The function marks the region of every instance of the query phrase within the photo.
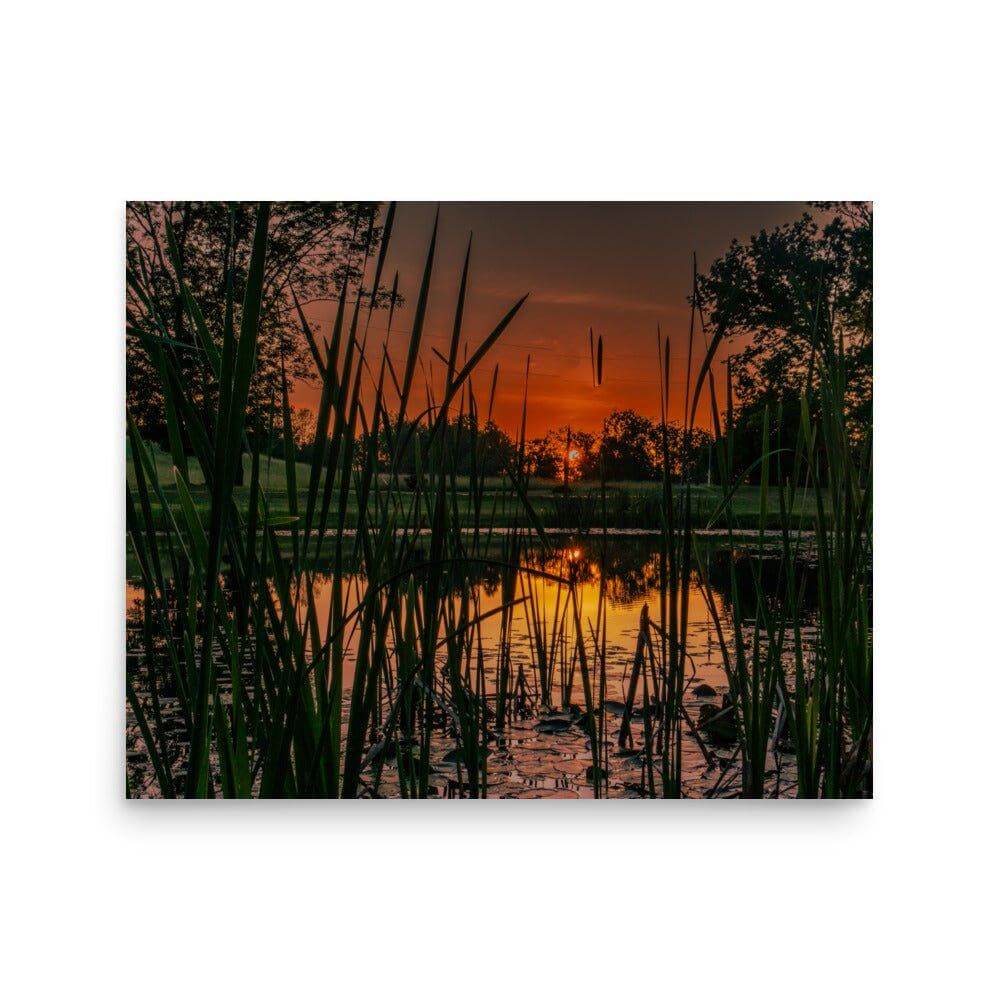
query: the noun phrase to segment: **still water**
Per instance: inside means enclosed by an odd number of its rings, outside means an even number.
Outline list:
[[[488,561],[476,567],[467,599],[479,626],[469,631],[466,668],[471,686],[494,700],[502,656],[506,656],[517,693],[516,708],[507,724],[493,735],[486,765],[489,797],[522,798],[587,798],[594,794],[587,774],[593,760],[588,737],[578,723],[584,702],[575,621],[567,586],[551,577],[573,578],[593,691],[599,691],[598,659],[604,659],[604,734],[601,757],[608,776],[609,797],[644,797],[660,789],[658,765],[650,776],[644,745],[643,699],[656,703],[651,672],[637,690],[631,723],[622,736],[622,724],[644,608],[648,608],[653,646],[660,649],[660,561],[655,539],[631,536],[606,538],[562,538],[554,551],[522,553],[521,563],[551,575],[520,573],[512,595],[518,602],[508,617],[498,613],[504,602],[503,567]],[[704,581],[695,576],[687,591],[687,657],[684,704],[688,719],[682,727],[682,779],[685,796],[730,796],[739,790],[739,755],[735,744],[698,728],[704,713],[724,707],[728,683],[710,603],[714,601],[726,643],[734,583],[751,607],[753,558],[719,548],[709,550]],[[462,794],[454,743],[443,736],[432,745],[432,793],[444,797]],[[299,582],[298,609],[303,618],[308,599],[303,588],[309,584],[321,624],[325,624],[333,598],[335,577],[323,567]],[[127,586],[128,640],[133,666],[141,660],[142,587],[136,580]],[[370,768],[362,785],[364,795],[394,797],[400,790],[391,756]],[[770,794],[794,795],[794,758],[779,751],[774,755]],[[139,784],[153,793],[139,735],[129,715],[130,768]],[[346,703],[353,683],[358,634],[356,617],[345,637],[344,680]],[[345,574],[340,580],[341,601],[346,610],[355,607],[367,583],[359,574]],[[449,598],[456,614],[462,598],[457,593]],[[774,567],[763,563],[766,587]],[[811,584],[806,576],[807,612]]]

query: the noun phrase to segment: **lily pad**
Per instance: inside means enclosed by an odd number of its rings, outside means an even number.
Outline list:
[[[553,766],[558,773],[572,777],[581,775],[587,770],[585,762],[574,759],[562,760],[554,763]]]
[[[569,719],[557,718],[548,718],[540,721],[534,728],[540,733],[557,734],[566,732],[573,724]]]
[[[448,751],[442,758],[443,763],[450,764],[466,764],[466,754],[460,749],[456,747]],[[479,748],[479,761],[481,765],[485,761],[487,754],[483,753],[482,748]]]

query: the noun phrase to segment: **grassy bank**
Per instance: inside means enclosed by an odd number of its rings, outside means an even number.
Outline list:
[[[661,482],[624,481],[607,483],[603,493],[599,482],[583,481],[570,484],[566,494],[560,481],[530,478],[524,485],[524,493],[544,526],[588,531],[606,524],[610,528],[639,528],[660,530]],[[474,505],[478,496],[484,509],[495,514],[495,526],[508,527],[524,522],[524,503],[507,478],[455,476],[453,487],[459,527],[472,527],[476,520]],[[753,485],[738,486],[729,494],[719,486],[691,484],[691,514],[693,527],[722,527],[724,509],[732,519],[733,526],[746,529],[760,526],[760,488]],[[296,462],[296,498],[290,503],[287,487],[287,470],[283,459],[263,455],[259,461],[259,488],[266,497],[272,516],[290,521],[294,511],[306,510],[311,466]],[[181,504],[170,455],[154,445],[149,450],[155,466],[158,483],[175,519],[181,517]],[[208,517],[212,496],[195,461],[189,469],[191,499],[200,516]],[[807,525],[817,512],[815,495],[800,492],[789,515]],[[780,495],[775,491],[768,496],[765,523],[771,530],[782,527]],[[400,477],[394,485],[386,473],[379,473],[378,481],[403,499],[413,494],[411,477]],[[351,490],[345,505],[346,527],[356,529],[358,522],[357,496]],[[233,499],[244,515],[250,507],[251,486],[234,486]],[[251,481],[252,457],[244,454],[244,483]],[[135,474],[130,448],[127,457],[128,482],[135,487]],[[161,508],[154,508],[153,515],[161,529],[168,525]],[[677,512],[681,501],[678,493]]]

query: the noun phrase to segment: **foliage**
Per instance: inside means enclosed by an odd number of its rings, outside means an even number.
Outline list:
[[[871,204],[820,202],[815,206],[829,218],[823,224],[807,212],[797,221],[755,234],[745,243],[736,242],[698,278],[696,301],[709,329],[717,331],[738,349],[731,362],[735,422],[746,422],[749,439],[740,457],[747,458],[759,441],[760,414],[764,406],[790,415],[784,443],[793,444],[800,395],[815,381],[819,326],[832,324],[835,342],[842,345],[848,427],[856,441],[870,422],[872,390],[873,216]]]
[[[570,482],[585,479],[596,479],[599,475],[599,439],[593,434],[564,426],[550,431],[543,437],[531,439],[526,445],[526,459],[528,471],[539,478],[563,480],[564,476]]]
[[[168,334],[178,344],[177,367],[195,405],[204,408],[213,405],[213,384],[198,356],[202,349],[185,301],[182,283],[191,295],[216,346],[222,348],[228,287],[232,285],[233,322],[239,324],[252,243],[256,205],[239,202],[141,202],[129,202],[126,211],[126,249],[133,276],[127,299],[127,404],[146,439],[166,442],[166,420],[161,372],[139,342],[142,333]],[[268,254],[262,287],[256,361],[247,404],[251,414],[279,406],[283,371],[288,380],[316,377],[316,372],[295,305],[337,296],[344,283],[357,283],[373,246],[377,247],[382,228],[376,224],[379,204],[355,202],[279,202],[272,205],[268,233]],[[376,301],[385,302],[385,292],[380,288]]]
[[[463,414],[445,421],[456,471],[466,476],[477,470],[484,475],[492,477],[505,475],[515,464],[516,446],[509,436],[490,418],[481,426],[477,418],[469,414]],[[426,453],[433,431],[433,425],[419,421],[410,425],[407,440],[394,452],[394,437],[390,428],[384,428],[379,435],[378,452],[381,470],[387,471],[394,461],[396,472],[414,474],[418,468],[418,456]]]
[[[614,410],[603,422],[599,448],[607,480],[653,480],[662,477],[665,452],[667,457],[669,475],[675,479],[689,478],[702,481],[707,477],[710,460],[709,450],[711,439],[707,432],[697,427],[686,429],[672,420],[665,425],[659,425],[632,410]]]

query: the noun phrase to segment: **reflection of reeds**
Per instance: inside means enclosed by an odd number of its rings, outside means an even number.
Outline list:
[[[322,384],[308,482],[298,482],[287,384],[282,384],[280,419],[285,485],[279,497],[262,488],[259,456],[250,446],[266,423],[247,407],[267,246],[268,206],[260,207],[242,307],[237,308],[231,266],[219,343],[186,287],[170,234],[168,246],[194,342],[180,343],[170,318],[157,314],[140,261],[128,274],[129,285],[147,309],[138,334],[160,378],[178,499],[172,507],[134,422],[127,423],[135,483],[127,486],[127,531],[142,581],[142,669],[128,672],[126,695],[160,795],[350,797],[379,794],[390,770],[399,796],[426,797],[440,784],[443,764],[457,795],[486,796],[493,745],[519,717],[542,710],[553,728],[573,725],[588,737],[593,795],[608,795],[612,747],[641,744],[643,792],[680,797],[686,746],[716,765],[685,705],[690,589],[702,585],[714,619],[737,719],[743,794],[762,796],[781,726],[794,742],[800,795],[862,794],[871,790],[871,665],[867,573],[870,558],[871,450],[849,440],[842,418],[843,366],[826,328],[818,324],[815,385],[805,399],[791,477],[781,491],[780,609],[767,601],[758,558],[748,608],[733,575],[729,607],[715,605],[703,549],[694,540],[690,482],[674,483],[665,471],[652,513],[660,527],[656,563],[617,573],[625,557],[606,534],[617,515],[603,474],[591,511],[600,527],[583,550],[554,547],[530,498],[524,460],[528,362],[517,456],[489,503],[474,372],[525,302],[521,298],[471,352],[462,337],[471,245],[460,274],[443,387],[416,384],[438,229],[431,234],[403,370],[396,372],[385,345],[372,345],[367,332],[392,230],[391,205],[368,288],[343,286],[329,339],[315,337],[300,308],[297,312]],[[608,606],[642,585],[651,570],[658,582],[658,614],[643,614],[619,730],[612,731],[608,693]],[[731,494],[741,477],[732,467],[731,402],[723,429],[710,364],[723,334],[716,331],[700,373],[687,379],[684,419],[689,433],[706,387],[716,427],[716,462],[727,494],[714,518],[732,530]],[[799,523],[791,517],[800,488],[815,494],[820,624],[815,645],[803,639]],[[195,349],[213,389],[210,406],[195,405],[180,374],[177,352]],[[759,556],[763,554],[769,471],[778,458],[765,421],[762,444]],[[203,520],[192,497],[187,451],[205,479],[210,514]],[[248,504],[235,503],[236,472],[248,447],[251,454]],[[669,339],[660,348],[662,422],[667,412],[671,353]],[[499,621],[495,664],[483,644],[483,624],[494,615]],[[591,338],[595,388],[604,378],[603,340]],[[483,578],[501,591],[500,605],[486,611],[480,604]],[[329,571],[330,610],[317,606],[317,580]],[[399,474],[402,457],[415,447],[416,473],[407,483]],[[531,639],[527,659],[513,653],[514,636],[523,628]],[[497,511],[513,512],[513,531],[497,534]],[[597,578],[596,606],[583,604],[583,584]],[[458,455],[472,455],[469,479],[459,482]],[[489,420],[498,378],[494,368],[486,411]],[[172,757],[179,727],[185,752]],[[786,677],[785,650],[790,645],[794,662]]]

